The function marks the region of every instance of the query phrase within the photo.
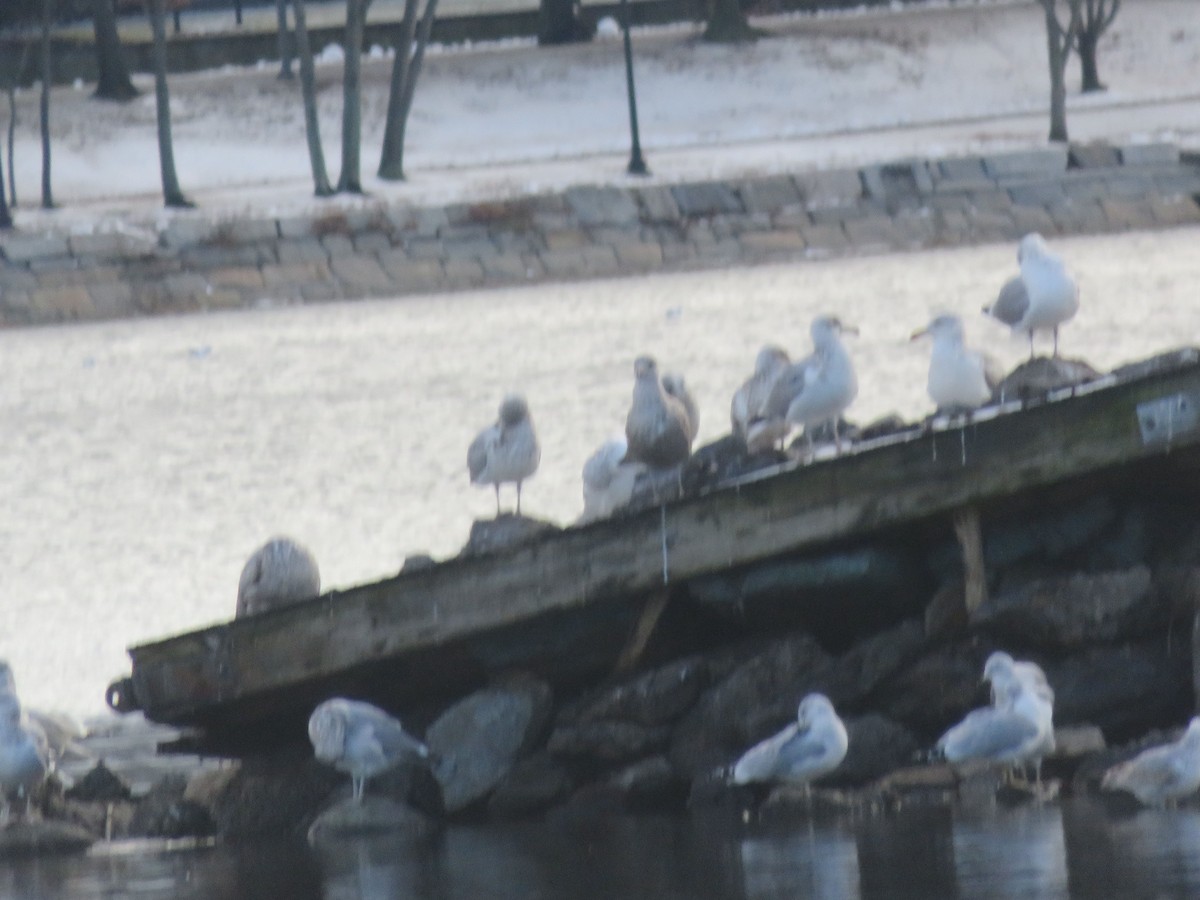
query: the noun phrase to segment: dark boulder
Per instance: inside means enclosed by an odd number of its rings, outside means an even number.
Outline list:
[[[437,821],[412,808],[385,797],[367,796],[360,802],[347,798],[332,805],[315,819],[308,832],[308,841],[313,844],[340,839],[351,839],[379,833],[413,839],[426,838],[437,833],[441,827]]]
[[[993,391],[993,399],[1002,402],[1017,400],[1026,401],[1044,398],[1050,391],[1081,385],[1100,377],[1100,373],[1084,360],[1073,360],[1060,357],[1037,357],[1022,364],[1007,375]]]
[[[610,721],[595,721],[560,726],[553,731],[547,745],[549,752],[555,756],[591,760],[606,764],[627,762],[664,749],[668,744],[671,734],[670,726],[646,726],[632,722]]]
[[[150,792],[137,803],[129,827],[129,835],[135,837],[174,838],[209,836],[215,832],[215,825],[207,810],[200,804],[185,798],[184,794],[187,784],[187,778],[180,774],[167,776],[152,788]]]
[[[245,758],[225,787],[214,799],[211,814],[220,835],[227,838],[240,838],[260,836],[302,835],[338,788],[348,785],[348,777],[315,760],[310,746],[296,745],[271,754]]]
[[[911,764],[915,758],[920,745],[910,729],[875,713],[859,717],[845,720],[849,740],[847,754],[838,768],[820,780],[820,784],[841,787],[859,787],[875,781],[895,770]]]
[[[492,520],[476,520],[472,524],[468,541],[459,554],[464,557],[490,554],[517,545],[535,540],[548,533],[562,529],[550,522],[510,513],[505,513]]]
[[[563,725],[604,721],[627,721],[646,726],[662,725],[677,719],[691,707],[709,682],[709,668],[702,657],[691,656],[621,681],[613,686],[602,688],[563,708],[558,718]]]
[[[531,679],[519,679],[507,684],[495,686],[472,694],[452,706],[435,721],[426,732],[426,743],[435,759],[434,772],[441,786],[445,809],[452,814],[463,810],[485,797],[512,768],[516,761],[531,750],[543,737],[551,712],[551,691],[545,684]]]
[[[988,693],[981,681],[982,668],[987,655],[987,649],[968,642],[941,647],[923,656],[884,685],[872,704],[873,710],[910,728],[923,743],[932,741],[973,708],[989,702]]]
[[[546,753],[539,753],[517,762],[498,784],[489,797],[487,806],[489,814],[494,818],[507,819],[530,815],[550,807],[564,800],[574,788],[574,780],[566,767]]]
[[[100,760],[94,767],[69,789],[64,793],[68,799],[86,802],[109,802],[127,800],[131,799],[131,790],[126,783]]]
[[[608,783],[623,795],[625,808],[633,810],[661,808],[682,803],[686,795],[686,785],[665,756],[657,755],[633,763],[616,772],[608,779]]]

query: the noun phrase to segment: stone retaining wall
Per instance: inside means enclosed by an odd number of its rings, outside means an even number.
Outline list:
[[[626,187],[575,187],[562,193],[437,208],[416,208],[399,203],[305,217],[213,221],[202,212],[175,217],[158,235],[127,230],[90,234],[8,232],[0,237],[0,327],[371,297],[736,265],[1012,240],[1034,229],[1050,236],[1200,224],[1200,159],[1165,144],[1119,147],[1094,145],[937,160],[907,160],[865,168],[798,173],[732,181]]]

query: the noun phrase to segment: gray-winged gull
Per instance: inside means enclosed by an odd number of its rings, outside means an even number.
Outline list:
[[[584,509],[579,521],[583,523],[610,516],[614,511],[627,505],[632,496],[637,477],[645,469],[642,464],[626,460],[628,445],[625,436],[611,438],[600,446],[585,463],[582,470]]]
[[[683,407],[687,416],[689,437],[689,443],[694,442],[699,432],[700,417],[697,403],[687,386],[684,377],[677,373],[664,373],[661,377],[663,389],[671,396],[677,399]]]
[[[732,433],[742,441],[750,454],[771,449],[782,437],[766,425],[767,405],[773,386],[790,364],[790,358],[785,350],[775,345],[765,345],[757,353],[753,375],[743,383],[733,395],[730,412]]]
[[[988,402],[1003,375],[995,361],[966,346],[963,324],[959,316],[947,313],[934,317],[927,326],[914,332],[911,339],[916,340],[925,336],[933,338],[927,384],[928,394],[940,411],[951,412],[976,409]]]
[[[320,575],[316,559],[309,550],[290,537],[278,536],[269,540],[248,558],[240,575],[235,617],[239,618],[248,615],[254,615],[316,597],[320,594]]]
[[[1152,806],[1160,806],[1172,803],[1197,791],[1200,787],[1200,717],[1194,717],[1190,721],[1184,735],[1174,743],[1145,750],[1134,758],[1110,768],[1103,777],[1101,787],[1106,790],[1122,790],[1133,794],[1141,803]]]
[[[498,518],[500,514],[499,485],[508,482],[515,483],[517,492],[516,513],[520,515],[522,482],[536,473],[540,460],[540,448],[527,403],[521,395],[509,393],[500,404],[498,421],[478,434],[468,448],[468,468],[472,485],[494,485]]]
[[[32,792],[43,782],[47,774],[50,762],[44,736],[23,722],[20,702],[14,693],[6,692],[0,693],[0,792],[3,796],[0,812],[0,823],[7,823],[10,811],[9,794],[13,790],[23,792],[28,812]]]
[[[318,705],[310,716],[308,730],[316,759],[350,775],[352,780],[352,796],[355,801],[362,802],[365,781],[403,763],[416,763],[429,759],[428,748],[405,731],[398,719],[369,703],[341,698],[333,698]]]
[[[733,767],[731,781],[736,784],[747,784],[755,782],[781,782],[805,786],[837,768],[845,757],[848,747],[847,731],[829,699],[824,694],[812,693],[803,698],[798,708],[796,721],[775,735],[757,744],[741,756]]]
[[[626,419],[627,459],[660,469],[667,469],[685,462],[690,455],[692,426],[686,407],[680,400],[666,391],[659,376],[656,362],[651,356],[641,356],[635,362],[635,379],[631,407]]]
[[[811,453],[813,449],[811,429],[828,422],[832,423],[835,442],[840,451],[838,420],[857,396],[858,386],[854,366],[840,338],[842,333],[857,334],[857,330],[844,324],[835,316],[819,316],[813,320],[810,330],[814,351],[809,357],[792,364],[781,374],[772,389],[767,404],[767,417],[775,423],[784,423],[784,436],[787,426],[802,426]]]
[[[1028,334],[1030,344],[1030,357],[1033,358],[1033,338],[1036,331],[1052,330],[1054,338],[1054,356],[1058,355],[1058,327],[1073,317],[1078,310],[1079,294],[1077,282],[1060,257],[1050,249],[1040,234],[1031,232],[1021,239],[1018,250],[1020,276],[1005,283],[996,301],[984,308],[984,312],[1011,328],[1014,333]]]
[[[938,741],[937,749],[949,762],[982,761],[1013,766],[1033,763],[1040,770],[1041,759],[1054,748],[1053,717],[1053,692],[1035,664],[1016,664],[1008,654],[997,653],[989,657],[984,669],[984,678],[991,682],[993,702],[991,706],[972,711],[959,723],[948,730]]]

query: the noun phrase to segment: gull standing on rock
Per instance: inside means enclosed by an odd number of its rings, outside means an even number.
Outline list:
[[[914,341],[925,336],[932,337],[932,346],[927,391],[939,411],[950,412],[975,409],[987,403],[1003,376],[994,360],[966,347],[963,324],[960,318],[953,314],[942,314],[933,318],[927,326],[914,332],[910,338]]]
[[[584,509],[579,521],[583,523],[610,516],[614,511],[628,504],[632,496],[637,477],[645,468],[639,463],[625,461],[629,447],[626,438],[622,436],[610,439],[603,444],[586,461],[582,470]]]
[[[641,462],[653,468],[668,469],[684,463],[690,455],[694,429],[692,421],[684,404],[665,389],[659,376],[656,362],[651,356],[641,356],[635,362],[635,381],[631,408],[627,416],[625,430],[628,447],[627,460]]]
[[[823,694],[813,693],[806,696],[799,704],[796,721],[775,735],[754,746],[739,758],[732,770],[732,783],[742,785],[757,782],[780,782],[804,786],[836,769],[845,757],[848,747],[847,731],[829,699]]]
[[[478,434],[468,449],[468,468],[472,485],[494,485],[498,518],[500,514],[499,492],[501,483],[515,482],[517,491],[516,513],[520,516],[521,483],[536,472],[540,461],[540,448],[527,403],[522,395],[510,394],[500,404],[498,421]]]
[[[6,824],[10,815],[9,792],[16,790],[24,794],[28,814],[32,792],[45,780],[49,767],[49,758],[44,738],[22,722],[21,705],[15,694],[3,691],[0,695],[0,791],[3,795],[0,810],[0,824]]]
[[[366,781],[404,762],[414,763],[429,760],[429,750],[425,745],[408,734],[397,719],[369,703],[341,698],[335,698],[325,701],[315,708],[308,721],[308,731],[316,759],[351,775],[353,801],[361,803]]]
[[[790,364],[790,359],[786,351],[776,345],[766,345],[760,349],[756,359],[754,373],[733,395],[730,410],[732,433],[742,441],[750,454],[769,450],[780,438],[766,426],[767,404],[774,386]]]
[[[1050,249],[1040,234],[1031,232],[1021,239],[1018,250],[1020,276],[1009,280],[1002,288],[996,301],[982,310],[986,313],[1011,328],[1014,333],[1025,333],[1029,336],[1031,360],[1034,354],[1033,341],[1035,331],[1052,330],[1054,338],[1054,357],[1058,356],[1058,327],[1075,316],[1079,305],[1078,283],[1060,257]]]
[[[1129,792],[1145,805],[1160,806],[1172,803],[1197,791],[1200,787],[1200,717],[1194,717],[1190,721],[1184,735],[1174,743],[1145,750],[1134,758],[1114,766],[1105,773],[1101,782],[1102,790],[1121,790]]]
[[[857,329],[845,325],[835,316],[818,316],[811,324],[810,332],[814,348],[812,355],[787,367],[774,384],[767,402],[767,417],[783,440],[790,426],[802,426],[811,456],[813,452],[812,429],[828,422],[832,424],[836,446],[840,452],[840,437],[838,433],[838,420],[857,396],[858,386],[854,366],[840,338],[843,333],[858,334]]]

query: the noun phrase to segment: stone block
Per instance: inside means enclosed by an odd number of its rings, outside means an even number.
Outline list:
[[[1054,234],[1057,230],[1055,222],[1046,209],[1039,206],[1014,206],[1011,212],[1012,219],[1017,232],[1015,236],[1019,237],[1032,232],[1038,232],[1044,235]]]
[[[448,238],[443,241],[443,255],[446,261],[477,259],[496,256],[499,252],[498,248],[486,235],[457,238]]]
[[[94,310],[94,305],[86,287],[76,285],[57,288],[38,288],[30,292],[30,309],[36,319],[46,321],[89,318]]]
[[[533,279],[537,274],[537,270],[531,267],[520,254],[508,253],[482,257],[478,261],[482,268],[485,281],[520,282]]]
[[[77,257],[88,256],[105,259],[118,258],[125,254],[127,241],[123,234],[112,232],[102,232],[91,234],[71,235],[68,239],[70,253]]]
[[[259,241],[273,241],[279,238],[278,222],[274,219],[236,219],[221,223],[219,229],[222,239],[239,243],[249,243]]]
[[[261,270],[265,287],[298,285],[313,282],[330,280],[331,273],[328,265],[324,263],[310,262],[296,262],[264,265]]]
[[[1109,144],[1092,143],[1094,144],[1073,144],[1069,146],[1068,154],[1069,166],[1073,168],[1086,169],[1110,168],[1120,165],[1121,159],[1119,149]]]
[[[1109,179],[1107,173],[1086,170],[1079,172],[1068,172],[1068,176],[1062,183],[1063,192],[1066,198],[1077,202],[1091,200],[1098,200],[1110,194]]]
[[[404,251],[410,259],[442,259],[445,255],[445,250],[442,241],[436,238],[420,237],[404,241]]]
[[[442,265],[439,261],[431,259],[409,259],[393,256],[382,259],[382,263],[393,284],[397,289],[408,292],[432,290],[441,286],[444,280]]]
[[[892,218],[876,215],[844,222],[844,226],[850,245],[860,250],[888,249],[906,245],[907,240],[903,231]]]
[[[392,249],[392,243],[389,235],[377,230],[369,230],[352,235],[352,245],[357,253],[376,253]]]
[[[2,265],[0,269],[0,298],[8,291],[30,290],[38,286],[38,280],[27,268],[13,265]]]
[[[1148,201],[1135,199],[1105,198],[1099,202],[1111,227],[1118,229],[1137,229],[1149,227],[1155,223],[1154,213]]]
[[[1068,197],[1064,201],[1048,206],[1047,210],[1058,230],[1064,233],[1090,233],[1107,231],[1108,222],[1098,200],[1074,200]]]
[[[1150,143],[1146,144],[1135,144],[1125,145],[1119,148],[1121,163],[1127,166],[1162,165],[1177,165],[1180,160],[1179,150],[1176,145],[1168,143]]]
[[[783,209],[799,205],[802,199],[794,181],[789,176],[778,175],[741,182],[737,187],[745,209],[751,213],[759,213],[774,214]]]
[[[806,244],[806,256],[828,256],[845,253],[850,248],[850,240],[841,224],[823,224],[817,223],[802,229],[802,234]]]
[[[276,249],[279,262],[288,263],[307,261],[326,262],[330,256],[321,241],[314,237],[294,239],[285,239],[278,242]]]
[[[185,266],[204,269],[219,267],[250,265],[257,266],[260,262],[260,254],[257,248],[252,245],[205,245],[197,244],[181,248],[176,258],[168,261],[174,263],[177,269]]]
[[[660,244],[652,242],[626,242],[612,245],[620,269],[624,271],[650,271],[660,268],[663,263],[663,250]]]
[[[553,277],[578,278],[587,276],[613,274],[620,270],[614,248],[602,246],[590,246],[576,249],[549,250],[541,254],[540,259],[547,274]]]
[[[264,279],[261,271],[257,267],[243,266],[221,268],[208,272],[208,279],[211,284],[218,287],[233,288],[259,288],[264,286]]]
[[[982,158],[975,156],[944,159],[934,164],[933,173],[936,180],[948,188],[957,186],[974,185],[990,181],[984,169]]]
[[[987,240],[1008,239],[1014,239],[1020,236],[1016,225],[1010,212],[993,209],[972,207],[967,212],[971,225],[971,232],[975,237]]]
[[[212,241],[218,233],[218,226],[214,223],[200,218],[185,218],[181,217],[172,220],[159,235],[159,244],[164,247],[172,249],[178,249],[206,242]]]
[[[359,291],[372,292],[386,290],[392,286],[391,280],[380,264],[375,258],[363,256],[334,256],[330,263],[330,270],[335,278],[351,291]]]
[[[1161,224],[1173,226],[1200,222],[1200,204],[1191,197],[1177,195],[1172,197],[1153,197],[1149,200],[1154,219]]]
[[[483,268],[478,260],[461,258],[459,259],[447,259],[443,265],[445,284],[450,287],[457,288],[481,286],[485,281]]]
[[[1059,177],[1067,169],[1067,148],[1055,146],[1031,150],[986,155],[983,159],[985,173],[994,178],[1027,177],[1032,176]]]
[[[587,186],[568,189],[565,195],[567,204],[581,225],[588,226],[617,225],[627,225],[637,222],[639,217],[638,203],[628,191],[613,187],[597,187]]]
[[[67,239],[61,236],[41,235],[8,234],[0,238],[0,253],[9,263],[28,263],[32,261],[56,257],[67,257],[70,253]]]
[[[703,182],[673,186],[670,190],[681,215],[688,217],[710,216],[725,213],[740,213],[745,211],[741,200],[730,186],[721,182]]]
[[[582,248],[591,244],[589,236],[582,231],[575,229],[573,230],[559,230],[549,231],[544,234],[545,247],[550,251],[573,250]]]
[[[1052,181],[1047,180],[1029,182],[1008,186],[1009,194],[1015,206],[1028,206],[1043,207],[1049,204],[1061,201],[1065,196],[1062,184],[1057,180]]]
[[[343,234],[325,234],[320,238],[320,242],[331,258],[338,257],[348,257],[356,255],[356,251],[349,235]]]
[[[130,284],[122,282],[91,284],[87,287],[96,315],[100,318],[108,319],[125,317],[134,313],[134,294]]]
[[[853,204],[855,205],[836,206],[832,205],[810,208],[809,214],[813,222],[820,225],[839,224],[852,220],[862,218],[870,214],[871,208],[864,204]]]
[[[802,254],[807,245],[803,237],[798,231],[767,231],[743,234],[739,240],[743,253],[755,257],[764,256],[785,256]]]
[[[795,175],[793,179],[804,202],[810,210],[815,208],[851,206],[865,195],[860,174],[857,170],[827,170]]]
[[[1165,196],[1177,196],[1181,195],[1192,196],[1200,193],[1200,171],[1180,169],[1176,171],[1158,174],[1154,176],[1153,183],[1156,192]]]
[[[890,203],[910,201],[914,197],[932,192],[933,185],[927,162],[920,160],[904,160],[879,165],[864,167],[860,173],[863,187],[867,195],[882,202]]]
[[[642,211],[642,220],[650,222],[676,222],[680,217],[680,210],[670,190],[665,187],[657,186],[636,189],[633,194],[637,199]]]

